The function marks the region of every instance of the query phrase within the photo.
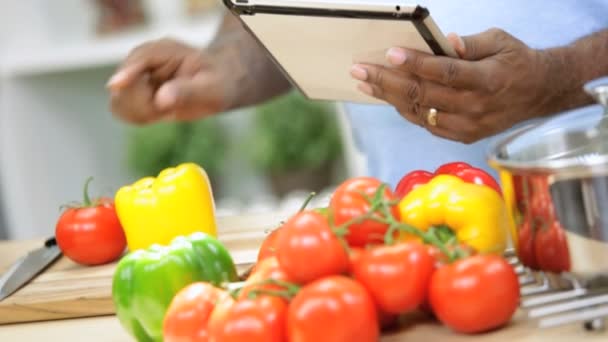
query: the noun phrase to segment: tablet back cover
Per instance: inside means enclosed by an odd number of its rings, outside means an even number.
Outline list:
[[[351,78],[350,69],[353,63],[370,63],[388,66],[384,55],[388,48],[396,46],[406,47],[432,54],[434,53],[411,20],[357,18],[347,18],[307,15],[255,13],[254,15],[243,14],[239,17],[260,42],[283,71],[300,90],[310,99],[375,104],[384,104],[384,102],[364,94],[357,90],[357,81]],[[430,31],[437,30],[431,19]]]

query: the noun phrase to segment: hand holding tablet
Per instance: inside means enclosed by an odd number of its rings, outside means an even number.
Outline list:
[[[353,63],[388,65],[386,61],[386,53],[389,48],[397,46],[417,50],[430,54],[457,57],[456,52],[432,19],[428,10],[420,6],[404,4],[398,1],[388,1],[326,0],[224,0],[225,5],[241,20],[244,25],[267,51],[276,64],[299,90],[310,99],[378,104],[385,102],[366,95],[357,89],[357,81],[350,76],[349,72]]]

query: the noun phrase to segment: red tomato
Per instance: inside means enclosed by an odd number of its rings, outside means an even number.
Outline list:
[[[280,230],[276,242],[276,253],[280,266],[291,279],[302,284],[327,276],[342,273],[348,270],[349,264],[348,254],[339,239],[333,232],[326,218],[314,211],[305,211],[296,214],[287,221]]]
[[[126,237],[115,210],[113,200],[106,198],[91,201],[88,196],[88,191],[89,178],[85,186],[85,201],[81,207],[71,207],[64,211],[57,222],[55,232],[57,243],[64,255],[77,263],[85,265],[97,265],[111,262],[119,258],[125,250],[126,244]]]
[[[375,342],[379,340],[379,331],[378,316],[371,296],[361,284],[356,281],[344,276],[330,276],[311,283],[302,288],[290,303],[287,321],[289,341],[300,342],[316,341],[333,342],[355,341],[360,342]]]
[[[363,284],[370,293],[382,312],[395,314],[406,313],[417,309],[427,296],[427,291],[434,268],[434,258],[429,254],[426,246],[416,242],[407,242],[389,246],[381,246],[365,250],[354,266],[354,274],[356,279]]]
[[[356,177],[348,180],[342,183],[335,191],[330,201],[330,207],[332,211],[335,224],[339,226],[355,218],[365,214],[370,210],[370,204],[361,193],[373,198],[377,190],[382,184],[378,179],[367,177]],[[369,244],[380,243],[384,242],[384,235],[388,229],[388,225],[367,219],[362,222],[350,224],[348,228],[349,231],[346,237],[348,244],[353,247],[364,247]],[[388,201],[397,199],[390,189],[386,187],[383,198]],[[391,208],[393,216],[399,217],[397,206],[396,205]]]
[[[434,175],[430,172],[422,170],[416,170],[411,172],[410,172],[403,176],[397,185],[395,189],[395,195],[400,198],[405,197],[408,193],[421,185],[428,183],[432,179]]]
[[[467,163],[463,162],[452,162],[441,165],[437,168],[434,173],[435,175],[446,174],[452,174],[456,171],[463,169],[471,168],[471,165]]]
[[[538,269],[538,265],[536,261],[535,250],[535,225],[532,219],[528,213],[523,219],[519,227],[518,232],[518,237],[517,252],[518,258],[524,266],[528,267],[532,269]]]
[[[287,303],[283,298],[262,295],[254,299],[242,299],[235,302],[219,306],[213,312],[209,321],[209,340],[213,342],[240,342],[244,341],[251,342],[282,342],[286,341],[286,325]]]
[[[525,213],[527,209],[526,210],[525,204],[526,200],[526,196],[528,196],[529,191],[529,182],[527,177],[516,175],[512,175],[512,183],[515,200],[517,206],[517,210],[521,213]]]
[[[569,249],[564,231],[559,222],[555,221],[547,227],[540,228],[536,231],[536,235],[534,241],[534,253],[539,269],[546,271],[558,273],[570,271],[570,266],[571,268]]]
[[[548,180],[543,178],[532,178],[530,181],[529,206],[527,214],[531,217],[533,228],[534,237],[531,241],[527,241],[526,249],[518,248],[523,251],[534,257],[535,265],[541,270],[559,273],[570,270],[570,256],[565,234],[555,214],[554,208],[550,196],[550,192]],[[526,237],[527,232],[524,225],[519,233],[520,240]]]
[[[433,311],[438,319],[447,326],[456,331],[464,333],[475,333],[487,331],[497,328],[509,322],[519,305],[520,291],[518,277],[510,264],[500,256],[492,255],[477,255],[472,257],[460,260],[436,270],[431,280],[430,289],[430,301]]]
[[[539,225],[551,225],[555,219],[554,214],[554,210],[550,196],[550,192],[548,184],[543,180],[534,179],[530,181],[530,191],[529,198],[530,198],[528,211],[527,212],[534,220]]]
[[[280,228],[277,228],[272,231],[264,240],[258,252],[257,261],[259,262],[266,258],[270,257],[275,255],[276,249],[276,238],[278,235],[277,233]]]
[[[273,284],[261,284],[261,282],[269,279],[287,282],[293,282],[281,267],[276,257],[272,256],[262,260],[257,264],[242,288],[239,294],[239,299],[245,299],[252,290],[283,290],[283,287]]]
[[[352,273],[354,272],[355,266],[360,260],[362,255],[365,250],[364,248],[351,248],[349,252],[349,272]]]
[[[444,266],[450,262],[449,256],[447,255],[437,247],[433,245],[425,245],[430,255],[434,261],[434,268],[437,269]],[[449,250],[447,251],[454,252],[457,248],[459,249],[468,256],[472,256],[477,254],[477,251],[473,248],[463,243],[460,243],[456,245],[449,245],[445,247]]]
[[[224,296],[229,296],[226,292],[208,283],[202,282],[196,282],[179,291],[172,300],[163,321],[163,333],[164,341],[169,342],[205,342],[209,341],[208,328],[208,321],[217,301]]]

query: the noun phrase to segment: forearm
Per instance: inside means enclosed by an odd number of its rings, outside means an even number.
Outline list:
[[[582,90],[583,85],[591,80],[608,75],[608,28],[580,39],[567,46],[545,50],[549,58],[549,71],[546,83],[551,95],[546,98],[546,114],[552,114],[593,103],[593,99]]]
[[[224,17],[223,21],[214,40],[209,46],[208,51],[223,66],[226,92],[230,96],[227,100],[227,109],[234,109],[254,105],[270,99],[286,92],[292,88],[290,83],[267,55],[264,50],[249,32],[244,29],[238,19],[228,12]]]

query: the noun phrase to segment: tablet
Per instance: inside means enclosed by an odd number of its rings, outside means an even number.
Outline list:
[[[458,57],[454,50],[433,20],[428,9],[418,5],[386,0],[223,0],[227,8],[238,17],[244,26],[266,50],[269,56],[291,82],[297,88],[308,98],[314,100],[341,101],[372,104],[384,104],[381,100],[365,95],[356,89],[358,82],[350,77],[350,69],[353,63],[369,63],[387,65],[385,53],[388,48],[396,46],[414,49],[431,54]]]

